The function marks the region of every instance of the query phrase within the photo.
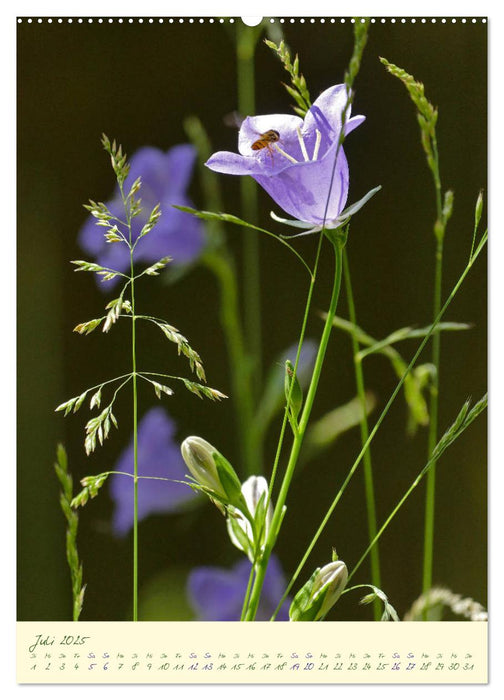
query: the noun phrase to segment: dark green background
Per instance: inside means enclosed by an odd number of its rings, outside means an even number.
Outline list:
[[[89,459],[82,448],[86,410],[64,420],[53,408],[101,379],[127,371],[123,331],[81,337],[71,332],[76,323],[96,316],[104,301],[91,276],[74,275],[70,260],[84,257],[76,242],[87,199],[107,200],[115,180],[99,141],[102,131],[119,141],[130,154],[145,144],[165,149],[187,140],[181,122],[192,113],[202,118],[216,150],[236,148],[236,134],[223,125],[223,116],[238,107],[233,27],[216,23],[129,23],[65,22],[18,24],[18,620],[67,620],[71,614],[69,578],[65,560],[64,528],[53,465],[57,440],[65,442],[74,479],[110,468],[129,438],[129,400],[117,408],[121,429]],[[424,82],[429,100],[439,108],[438,137],[443,187],[455,191],[455,210],[445,239],[444,298],[465,266],[471,243],[474,204],[479,190],[487,185],[487,26],[483,23],[439,22],[373,23],[356,87],[354,111],[368,117],[345,145],[351,171],[350,203],[378,184],[384,188],[354,220],[348,246],[359,324],[377,338],[407,324],[429,325],[432,312],[434,190],[420,144],[414,109],[403,86],[386,72],[377,58],[382,55]],[[486,419],[482,416],[443,458],[438,468],[434,581],[486,604],[487,527]],[[209,503],[190,514],[150,518],[140,525],[140,586],[161,592],[161,599],[143,615],[173,617],[171,585],[179,592],[187,570],[196,564],[230,565],[240,557],[227,539],[223,520]],[[449,310],[446,319],[473,323],[471,331],[442,336],[440,427],[446,429],[467,397],[479,398],[487,387],[486,272],[483,255]],[[209,273],[199,268],[172,287],[150,279],[139,289],[139,305],[179,327],[203,356],[210,385],[229,393],[230,385],[217,311],[218,289]],[[79,543],[88,588],[82,619],[125,619],[130,613],[131,540],[116,541],[110,533],[111,504],[106,491],[81,512]],[[308,466],[294,483],[277,552],[287,573],[292,573],[360,447],[357,429],[340,440],[332,451]],[[261,264],[264,362],[266,366],[298,335],[306,293],[306,274],[291,255],[271,238],[261,239]],[[421,589],[424,488],[421,484],[380,542],[384,590],[402,616]],[[406,411],[400,396],[372,446],[380,523],[425,463],[426,430],[409,440],[405,436]],[[283,23],[286,42],[299,55],[312,97],[341,80],[353,47],[351,23]],[[329,559],[332,545],[351,567],[366,547],[366,520],[362,474],[357,473],[311,558],[305,574]],[[237,465],[232,400],[215,405],[182,392],[163,403],[177,422],[179,439],[194,433],[207,437]],[[334,331],[313,416],[351,399],[355,392],[349,339]],[[287,112],[291,101],[280,83],[287,77],[271,51],[260,42],[256,54],[257,113]],[[386,359],[374,356],[365,365],[367,381],[382,408],[396,383]],[[162,367],[169,349],[155,334],[145,336],[141,355],[152,367]],[[332,276],[330,256],[323,261],[313,309],[326,308]],[[238,178],[221,177],[227,212],[240,214]],[[370,619],[371,610],[358,607],[356,594],[337,605],[339,619]],[[243,231],[232,227],[227,233],[240,270]],[[261,223],[279,232],[268,216],[272,201],[260,191]],[[295,245],[308,260],[313,259],[317,240],[307,237]],[[312,313],[308,334],[316,337],[321,331],[320,319]],[[196,206],[205,208],[196,179],[191,190]],[[157,402],[149,393],[141,394],[142,412]],[[366,563],[352,583],[371,580]],[[402,344],[402,351],[410,358],[417,344]],[[346,300],[342,294],[338,313],[346,315]],[[272,455],[277,428],[268,441]],[[180,616],[187,614],[180,600],[176,602]],[[174,359],[173,370],[186,368]]]

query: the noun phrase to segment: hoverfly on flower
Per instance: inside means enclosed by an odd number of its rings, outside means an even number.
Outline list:
[[[258,151],[266,149],[272,158],[273,152],[272,145],[280,140],[280,135],[278,131],[274,129],[270,129],[262,133],[258,131],[255,140],[251,143],[250,148],[254,151]],[[236,111],[234,111],[224,116],[224,122],[227,126],[240,129],[245,119],[245,118]]]
[[[266,148],[272,156],[272,144],[277,142],[279,140],[280,136],[279,132],[273,129],[270,129],[264,133],[259,135],[259,137],[251,146],[252,150],[257,151]]]

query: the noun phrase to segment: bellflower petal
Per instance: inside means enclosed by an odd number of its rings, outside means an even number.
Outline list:
[[[200,255],[205,243],[203,226],[199,220],[189,214],[174,209],[172,205],[191,206],[191,202],[185,193],[191,177],[196,156],[195,148],[188,144],[180,144],[165,152],[153,147],[142,147],[130,158],[130,170],[124,184],[124,191],[128,192],[135,179],[141,178],[140,196],[142,209],[139,215],[132,219],[132,241],[136,240],[154,207],[159,203],[162,214],[156,226],[138,242],[134,254],[136,262],[154,263],[166,256],[172,257],[174,265],[183,265],[191,263]],[[123,272],[129,271],[130,263],[129,249],[124,242],[108,243],[104,237],[104,228],[96,225],[96,219],[90,215],[79,233],[79,245],[101,265]],[[116,190],[114,197],[106,203],[112,215],[124,221],[124,210],[120,192]],[[101,288],[113,287],[118,282],[116,278],[104,283],[100,281]],[[120,231],[128,239],[127,227],[117,224]]]
[[[251,563],[245,559],[240,561],[230,569],[211,566],[196,567],[189,576],[187,588],[188,596],[198,620],[205,621],[240,621],[242,607],[251,569]],[[285,578],[278,560],[273,553],[269,561],[256,619],[260,621],[266,621],[270,619],[285,590]],[[288,621],[289,598],[283,604],[276,619],[280,621]]]
[[[318,225],[336,218],[343,209],[348,198],[349,176],[347,160],[342,148],[340,146],[334,177],[331,184],[334,162],[334,158],[337,148],[337,141],[334,141],[323,157],[316,161],[298,163],[284,169],[278,177],[259,175],[254,176],[256,180],[285,211],[299,220]],[[329,201],[326,209],[330,185],[331,185]]]
[[[175,425],[162,407],[155,407],[146,413],[138,427],[138,472],[140,476],[162,477],[179,480],[185,480],[185,465],[180,454],[180,446],[174,441]],[[138,483],[138,516],[141,520],[152,514],[176,512],[198,496],[187,485],[158,479],[140,479]],[[110,493],[115,505],[112,522],[113,531],[118,536],[126,535],[133,525],[133,497],[134,489],[132,477],[120,474],[115,474],[110,477]],[[134,474],[134,461],[133,440],[130,445],[124,450],[113,470]]]
[[[298,116],[276,114],[247,117],[241,125],[238,142],[239,154],[221,151],[212,155],[205,164],[211,169],[221,173],[236,175],[251,175],[282,209],[299,220],[315,227],[340,225],[338,217],[344,208],[348,197],[349,181],[348,164],[342,146],[338,145],[342,127],[342,112],[347,109],[344,131],[348,134],[363,122],[365,117],[358,115],[351,118],[345,85],[336,85],[325,90],[315,101],[303,120]]]

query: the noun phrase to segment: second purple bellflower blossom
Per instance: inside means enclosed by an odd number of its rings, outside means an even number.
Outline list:
[[[142,147],[130,158],[130,170],[124,185],[126,193],[137,178],[141,178],[141,188],[142,212],[132,219],[132,243],[136,241],[153,208],[159,203],[162,215],[154,228],[140,240],[134,252],[135,262],[154,263],[166,256],[173,258],[173,264],[185,265],[194,261],[200,254],[205,243],[204,232],[201,222],[172,206],[192,204],[186,194],[197,153],[191,144],[180,144],[165,152],[153,147]],[[130,266],[130,254],[127,245],[122,242],[109,243],[105,240],[102,227],[96,225],[96,219],[90,215],[79,233],[79,243],[82,249],[94,257],[98,264],[122,272],[128,271]],[[124,206],[118,189],[113,198],[106,203],[111,214],[120,220],[124,220]],[[128,239],[128,233],[125,225],[117,224],[123,235]],[[117,283],[117,279],[104,284],[112,286]]]
[[[346,204],[349,186],[349,173],[347,160],[342,147],[339,143],[342,129],[346,135],[362,123],[366,117],[359,115],[350,118],[346,86],[342,84],[327,88],[315,101],[303,120],[299,116],[278,114],[247,117],[241,125],[238,146],[239,154],[230,152],[217,152],[210,157],[206,164],[213,171],[234,175],[250,175],[261,185],[281,208],[299,221],[318,227],[334,228],[342,224],[338,219]],[[272,130],[278,134],[278,141],[258,150],[252,147],[259,136]],[[342,127],[342,116],[346,108],[346,117]]]
[[[183,483],[176,483],[185,480],[185,465],[180,454],[180,448],[175,439],[175,424],[162,407],[154,407],[148,411],[139,423],[138,434],[139,475],[154,479],[140,479],[138,486],[138,516],[140,521],[152,514],[161,514],[179,511],[198,496]],[[133,526],[133,499],[134,483],[132,478],[123,474],[114,474],[110,480],[110,493],[115,505],[112,523],[113,532],[118,536],[125,536]],[[134,448],[132,440],[116,462],[115,470],[129,474],[133,473]],[[162,479],[172,479],[175,481],[167,481]]]

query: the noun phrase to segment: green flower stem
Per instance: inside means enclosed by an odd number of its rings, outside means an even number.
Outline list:
[[[132,584],[133,590],[133,621],[138,621],[138,408],[137,385],[136,344],[136,317],[135,294],[134,255],[134,247],[132,238],[131,215],[131,208],[128,198],[124,195],[123,183],[119,182],[121,195],[126,214],[128,232],[130,257],[130,274],[131,314],[131,352],[132,370],[131,374],[132,382],[133,438],[134,460],[134,488],[133,511],[133,580]]]
[[[436,463],[434,460],[427,476],[425,503],[424,541],[423,576],[423,594],[427,593],[432,586],[435,503]],[[428,458],[437,443],[439,388],[440,356],[441,333],[437,332],[433,335],[432,352],[432,363],[435,369],[430,389],[430,412],[428,438]],[[437,235],[434,296],[433,305],[433,318],[437,318],[441,305],[443,253],[444,227],[443,225]],[[433,136],[433,153],[432,172],[435,186],[436,198],[437,221],[441,222],[443,218],[441,196],[441,186],[439,172],[439,164],[436,140]]]
[[[253,404],[251,386],[251,368],[245,348],[240,321],[237,285],[233,267],[225,248],[215,252],[210,251],[205,255],[204,262],[216,277],[220,286],[221,296],[220,308],[221,324],[224,331],[228,354],[230,361],[233,394],[236,404],[236,417],[238,424],[242,464],[246,474],[250,475],[259,472],[262,466],[259,459],[260,447],[256,434],[250,427],[253,423]]]
[[[341,284],[343,242],[338,238],[333,244],[335,256],[335,272],[330,305],[320,343],[310,384],[297,430],[295,434],[288,463],[273,515],[268,538],[266,542],[263,555],[256,565],[256,575],[245,620],[249,621],[255,618],[268,563],[281,523],[284,513],[284,507],[290,485],[298,459],[312,409],[331,332],[332,328],[332,319],[336,311]]]
[[[297,352],[294,365],[293,374],[293,378],[297,375],[297,371],[303,342],[304,342],[313,293],[317,275],[318,268],[324,235],[320,232],[313,271],[311,275],[310,282],[300,334],[298,342]],[[267,508],[271,498],[272,494],[277,472],[287,425],[288,421],[289,409],[294,381],[292,381],[290,390],[287,399],[280,433],[271,475],[269,486]]]
[[[471,250],[471,255],[466,267],[453,288],[449,296],[414,355],[388,401],[371,432],[369,437],[351,468],[343,484],[328,510],[289,583],[285,592],[276,609],[272,619],[274,619],[305,564],[349,482],[356,470],[390,408],[398,394],[404,382],[433,333],[476,260],[486,244],[488,236],[486,231],[473,254]],[[383,530],[382,528],[373,542],[369,546],[366,553],[370,551]]]
[[[365,446],[369,437],[369,427],[367,417],[364,375],[361,361],[358,356],[360,348],[354,331],[352,331],[352,344],[357,393],[362,409],[362,417],[360,423],[361,444]],[[372,468],[371,452],[369,448],[364,454],[363,459],[366,504],[367,510],[369,542],[373,542],[377,532],[376,509]],[[343,252],[343,266],[345,285],[348,300],[349,318],[354,328],[357,322],[347,251]],[[371,549],[371,577],[373,585],[381,589],[380,564],[378,546]],[[379,599],[375,599],[373,605],[375,621],[381,620],[381,607]]]
[[[307,300],[305,304],[305,308],[294,366],[293,377],[296,377],[301,350],[305,335],[317,273],[324,234],[321,232],[319,238],[315,259],[314,270],[311,276]],[[290,390],[287,399],[281,428],[271,475],[270,479],[266,506],[264,511],[267,511],[269,504],[271,500],[285,435],[286,428],[288,423],[289,409],[294,381],[292,381]],[[253,567],[249,576],[248,589],[251,585],[255,574],[255,567]],[[244,602],[241,621],[245,621],[246,607],[246,603]]]
[[[256,566],[252,565],[251,573],[249,577],[246,591],[243,602],[241,616],[240,621],[244,621],[246,616],[247,611],[253,582],[254,578],[255,567]]]
[[[257,399],[261,382],[262,370],[261,349],[262,345],[261,336],[260,269],[258,232],[250,229],[243,238],[244,317],[247,345],[254,362],[254,373],[253,396]],[[254,52],[259,33],[238,21],[237,28],[237,68],[238,112],[244,116],[255,114],[255,85]],[[243,220],[257,225],[258,196],[256,183],[251,177],[240,178],[242,209]]]

